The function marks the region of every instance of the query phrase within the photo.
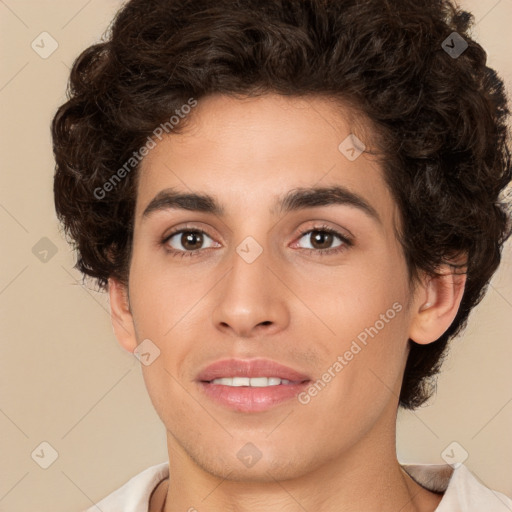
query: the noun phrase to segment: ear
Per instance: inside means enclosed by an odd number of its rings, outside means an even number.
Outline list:
[[[111,319],[114,333],[120,345],[126,350],[132,354],[137,346],[137,342],[134,323],[129,303],[128,291],[126,287],[118,281],[109,277],[108,284],[108,289],[110,301],[111,315]]]
[[[465,287],[466,279],[466,273],[454,273],[462,271],[448,265],[442,265],[439,270],[440,275],[426,278],[417,290],[417,297],[414,302],[415,312],[413,316],[410,329],[409,338],[419,344],[427,344],[436,341],[449,327],[453,321],[458,311]]]

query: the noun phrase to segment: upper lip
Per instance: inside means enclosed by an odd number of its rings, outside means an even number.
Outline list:
[[[292,368],[283,365],[271,360],[259,358],[261,359],[242,360],[240,359],[225,359],[217,361],[209,365],[198,374],[197,380],[208,382],[218,378],[229,377],[272,377],[284,379],[291,381],[303,381],[310,380],[310,377]]]

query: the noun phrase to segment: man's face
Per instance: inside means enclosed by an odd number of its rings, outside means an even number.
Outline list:
[[[378,166],[363,153],[354,160],[350,142],[338,149],[354,128],[325,99],[300,100],[270,95],[254,99],[234,100],[221,95],[200,100],[184,133],[165,137],[144,159],[140,172],[128,295],[138,344],[148,338],[161,352],[151,364],[142,367],[150,397],[168,432],[171,452],[184,454],[209,473],[236,479],[268,479],[300,476],[333,459],[355,456],[372,442],[374,452],[383,436],[393,436],[397,403],[406,356],[412,312],[408,307],[411,296],[406,264],[394,231],[399,214]],[[163,200],[142,215],[155,197],[168,188],[176,193],[208,195],[223,209],[223,214],[169,207]],[[279,208],[279,200],[298,189],[336,187],[344,190],[341,203],[295,202],[295,208]],[[289,384],[260,379],[251,382],[262,387],[249,387],[246,380],[213,381],[213,377],[279,377],[281,370],[254,365],[238,366],[236,362],[266,359],[297,371]],[[235,359],[234,365],[214,373],[204,373],[212,363]]]

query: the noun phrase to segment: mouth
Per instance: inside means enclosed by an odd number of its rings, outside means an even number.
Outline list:
[[[267,359],[240,360],[228,359],[215,362],[200,372],[197,377],[197,382],[201,390],[207,398],[222,407],[241,412],[262,412],[292,399],[306,387],[311,380],[309,376],[289,367]]]
[[[204,381],[212,384],[223,385],[233,387],[263,387],[283,385],[297,384],[303,381],[292,381],[278,377],[268,377],[264,376],[262,377],[225,377],[217,378],[211,381]]]

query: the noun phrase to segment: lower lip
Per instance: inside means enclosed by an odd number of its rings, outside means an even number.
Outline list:
[[[238,412],[262,412],[289,400],[293,399],[308,386],[309,380],[298,384],[294,384],[260,387],[252,387],[244,386],[236,387],[217,384],[213,384],[208,382],[199,382],[199,384],[205,394],[215,402]]]

